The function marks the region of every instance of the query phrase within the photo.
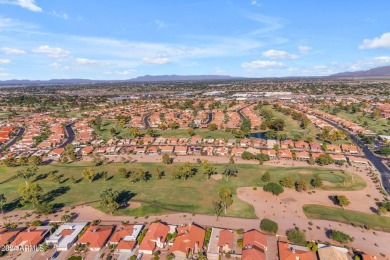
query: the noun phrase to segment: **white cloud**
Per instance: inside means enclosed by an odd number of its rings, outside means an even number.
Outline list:
[[[107,71],[103,72],[104,74],[109,75],[113,75],[113,74],[125,76],[127,75],[131,75],[134,74],[138,71],[134,69],[127,69],[129,70],[117,71]]]
[[[389,65],[390,63],[390,56],[381,56],[370,59],[358,60],[357,62],[350,64],[347,70],[355,71],[360,70],[367,69],[375,67]]]
[[[1,48],[1,52],[2,51],[7,54],[11,54],[18,55],[27,53],[23,50],[16,49],[12,48],[5,47]]]
[[[154,22],[157,27],[157,29],[162,29],[167,27],[167,24],[163,21],[158,19],[157,18]]]
[[[56,63],[53,63],[49,64],[49,67],[59,70],[70,70],[70,67],[68,66],[63,66],[62,64]]]
[[[268,58],[275,59],[285,60],[288,59],[295,59],[299,57],[297,55],[289,54],[289,53],[285,51],[273,50],[272,49],[267,51],[266,51],[262,53],[263,56]]]
[[[367,49],[386,48],[390,48],[390,33],[385,33],[378,37],[377,37],[373,39],[364,39],[363,43],[359,46],[359,49]]]
[[[87,65],[104,66],[109,65],[109,63],[100,61],[98,60],[89,59],[85,58],[76,58],[76,63],[80,65]]]
[[[0,4],[9,4],[16,5],[29,10],[31,11],[38,12],[42,12],[42,8],[37,5],[35,1],[36,0],[0,0]]]
[[[381,57],[377,57],[372,60],[379,62],[380,63],[390,63],[390,56],[379,56]]]
[[[5,71],[3,68],[0,68],[0,77],[6,77],[13,76],[13,75],[6,72]]]
[[[261,3],[259,1],[255,0],[251,0],[251,5],[259,7],[261,6]]]
[[[68,56],[70,53],[70,52],[58,47],[51,47],[47,45],[43,45],[36,48],[33,51],[33,52],[38,53],[42,53],[47,55],[47,56],[56,58]]]
[[[161,57],[157,58],[144,58],[142,59],[144,63],[155,64],[166,64],[171,62],[172,61],[168,58],[164,57]]]
[[[11,60],[7,59],[0,59],[0,64],[7,64],[11,62]]]
[[[214,73],[219,74],[227,74],[227,70],[219,67],[215,67],[213,70]]]
[[[69,19],[67,18],[69,18],[67,13],[58,12],[57,13],[54,9],[50,14],[56,17],[61,18],[67,20]]]
[[[245,62],[240,65],[244,68],[249,69],[268,68],[273,68],[282,67],[283,65],[283,63],[275,61],[266,61],[256,60],[258,61],[246,62]]]
[[[311,49],[309,46],[301,45],[298,47],[300,53],[302,54],[306,54],[310,53]]]

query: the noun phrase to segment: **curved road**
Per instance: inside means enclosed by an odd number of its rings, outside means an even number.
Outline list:
[[[148,115],[143,116],[143,120],[145,125],[145,129],[149,128],[150,126],[149,120],[150,114],[146,114]]]
[[[57,148],[63,148],[67,146],[65,145],[71,144],[75,138],[75,134],[72,128],[72,125],[73,123],[69,124],[65,127],[65,128],[67,136],[67,140]]]
[[[23,136],[24,132],[25,132],[25,128],[21,127],[18,127],[18,131],[16,135],[15,137],[14,135],[14,138],[10,140],[5,144],[4,149],[5,150],[7,149],[16,143],[18,138]]]
[[[349,131],[341,126],[328,119],[319,116],[315,116],[323,120],[331,125],[348,133],[352,141],[356,143],[361,149],[363,152],[365,156],[380,173],[381,174],[382,184],[388,194],[390,195],[390,171],[382,161],[382,158],[381,158],[377,156],[363,143],[357,138],[355,134],[353,134]]]
[[[213,119],[213,114],[211,111],[208,115],[208,117],[207,121],[204,122],[204,124],[210,124]]]

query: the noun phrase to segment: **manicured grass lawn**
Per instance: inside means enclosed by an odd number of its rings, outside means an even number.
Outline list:
[[[235,136],[231,133],[223,131],[210,131],[206,129],[195,129],[194,131],[196,136],[199,136],[203,138],[225,138],[223,139],[235,138]],[[108,141],[113,137],[110,131],[111,127],[116,129],[116,120],[103,120],[100,130],[94,129],[103,140]],[[158,136],[167,137],[188,138],[192,137],[188,133],[188,129],[169,129],[165,130],[157,130]],[[130,133],[129,128],[122,128],[118,128],[119,133],[117,134],[125,138],[130,137]],[[145,130],[140,133],[145,134],[146,132]]]
[[[379,134],[388,135],[390,134],[390,128],[388,124],[386,119],[380,119],[376,120],[369,115],[364,116],[362,112],[350,113],[349,113],[345,111],[341,111],[336,115],[338,116],[345,119],[356,123],[366,128]],[[330,111],[321,107],[317,107],[328,113],[330,113]],[[366,120],[367,122],[367,127],[363,125]],[[361,121],[358,120],[359,117],[362,117]]]
[[[282,113],[277,111],[271,106],[264,106],[263,108],[273,111],[274,119],[283,119],[285,123],[285,128],[283,132],[280,133],[286,133],[288,138],[292,138],[296,135],[299,135],[304,140],[309,136],[316,138],[316,137],[319,132],[317,128],[312,124],[311,124],[306,128],[308,129],[302,129],[299,124],[299,122],[295,120],[290,116],[285,115]]]
[[[228,182],[225,178],[217,181],[211,178],[209,180],[201,173],[201,168],[195,176],[186,180],[171,180],[170,176],[173,171],[178,168],[179,164],[164,165],[160,163],[142,163],[122,164],[118,163],[94,167],[97,173],[107,171],[112,178],[107,181],[100,179],[90,183],[86,180],[82,180],[82,170],[92,165],[84,162],[65,165],[56,165],[40,166],[38,174],[43,178],[37,181],[46,193],[51,193],[49,202],[61,205],[74,205],[93,202],[99,200],[99,193],[106,188],[112,188],[120,192],[126,192],[133,199],[143,202],[141,207],[133,209],[123,209],[119,213],[134,215],[138,216],[164,213],[170,210],[195,212],[196,213],[213,214],[212,202],[218,199],[217,190],[221,187],[229,187],[233,192],[234,203],[228,210],[228,216],[255,217],[254,208],[236,197],[236,188],[243,187],[263,186],[265,184],[259,179],[268,170],[271,174],[271,181],[278,182],[282,177],[291,176],[294,180],[303,179],[308,181],[318,175],[327,180],[324,190],[358,190],[364,188],[366,184],[361,177],[355,176],[355,181],[344,186],[343,182],[344,178],[340,171],[317,167],[288,168],[243,164],[237,165],[238,171],[238,177],[231,177]],[[21,178],[12,179],[21,168],[12,168],[0,167],[0,190],[8,199],[9,203],[18,198],[19,194],[17,188],[25,182]],[[152,173],[158,169],[164,171],[166,176],[159,180],[152,179],[147,182],[143,182],[132,184],[129,180],[119,177],[117,173],[119,167],[125,167],[130,170],[141,168]],[[56,169],[62,177],[63,182],[59,183],[46,179],[44,175]],[[223,170],[224,165],[216,165],[216,169],[220,174]],[[74,184],[70,179],[71,175],[80,182]],[[25,208],[32,208],[28,204]],[[198,164],[194,165],[199,168]]]
[[[195,129],[194,131],[196,136],[199,136],[203,138],[214,138],[212,139],[221,138],[227,139],[231,138],[235,138],[235,137],[232,133],[218,130],[219,131],[210,131],[206,129]],[[163,137],[171,137],[184,138],[188,138],[192,137],[188,134],[188,129],[181,129],[171,130],[167,129],[169,130],[160,130],[159,129],[158,134]]]
[[[336,114],[342,118],[352,121],[366,128],[379,134],[388,135],[390,134],[390,128],[388,124],[386,119],[380,119],[376,120],[369,115],[363,116],[362,112],[353,113],[353,114],[345,112],[346,111],[342,111]],[[367,121],[368,125],[367,127],[363,126],[363,122]],[[357,121],[359,116],[363,118],[362,119],[361,122]]]
[[[303,209],[305,214],[308,218],[315,219],[320,219],[340,222],[348,224],[361,225],[365,225],[372,229],[381,230],[389,232],[390,230],[390,218],[373,214],[364,213],[340,208],[310,204],[308,205],[304,205]]]

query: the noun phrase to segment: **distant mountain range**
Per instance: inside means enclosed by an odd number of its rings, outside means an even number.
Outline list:
[[[363,71],[349,72],[338,73],[336,74],[330,75],[330,77],[375,77],[379,77],[390,76],[390,66],[385,66],[381,67],[378,67]]]
[[[202,81],[225,80],[244,80],[250,78],[238,77],[234,77],[226,75],[147,75],[141,76],[131,79],[121,80],[101,80],[79,79],[62,79],[40,80],[10,80],[0,81],[0,85],[5,86],[5,85],[9,86],[34,85],[53,85],[76,84],[108,83],[127,82],[158,82],[191,81]],[[372,77],[381,77],[390,76],[390,66],[384,66],[363,71],[349,72],[344,72],[331,75],[329,77],[335,78]],[[285,77],[288,78],[300,78],[299,76],[297,77]],[[312,77],[313,79],[318,77]],[[305,77],[306,78],[311,78],[311,77]]]
[[[200,81],[219,80],[223,80],[246,79],[241,77],[236,77],[221,75],[193,75],[189,76],[175,75],[155,75],[157,76],[149,75],[141,76],[136,78],[124,80],[100,80],[78,79],[62,79],[40,80],[10,80],[0,81],[0,85],[50,85],[73,84],[84,84],[116,82],[161,82],[184,81]]]

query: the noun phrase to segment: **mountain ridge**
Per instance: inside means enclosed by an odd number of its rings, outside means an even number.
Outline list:
[[[390,66],[380,66],[382,67],[377,67],[366,70],[357,71],[353,72],[343,72],[331,75],[328,77],[363,77],[386,76],[390,76]]]

